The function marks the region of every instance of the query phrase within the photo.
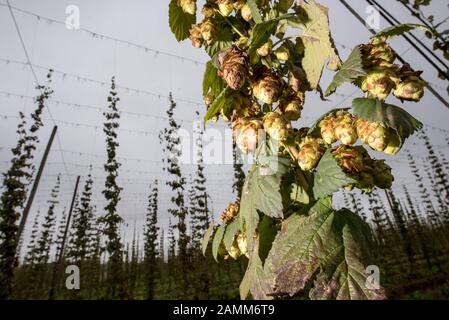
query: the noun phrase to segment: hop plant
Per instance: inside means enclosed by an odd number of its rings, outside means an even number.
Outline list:
[[[297,162],[302,171],[308,171],[314,169],[317,165],[321,158],[324,153],[324,149],[322,146],[321,140],[313,137],[305,137],[299,145],[299,150]]]
[[[353,115],[348,112],[344,111],[337,112],[335,121],[333,122],[335,126],[334,128],[335,138],[339,140],[342,144],[347,145],[351,145],[356,142],[358,137],[357,132],[355,125],[355,119]]]
[[[219,76],[223,78],[231,89],[236,90],[240,89],[243,85],[245,81],[248,74],[248,61],[247,54],[239,49],[237,46],[233,46],[220,54],[218,58],[220,66]]]
[[[258,71],[253,82],[251,84],[254,96],[259,100],[267,104],[272,104],[278,100],[282,92],[283,82],[281,78],[270,70],[266,68],[262,68],[262,69]]]
[[[233,136],[237,146],[244,154],[248,154],[250,152],[254,152],[256,149],[258,141],[259,132],[263,127],[262,121],[248,118],[240,118],[233,122],[232,126],[233,128]]]
[[[239,202],[237,201],[229,204],[228,206],[221,215],[220,218],[222,222],[227,222],[231,221],[238,215],[240,208]]]
[[[194,15],[196,11],[196,0],[178,0],[178,6],[180,6],[184,12],[189,14]]]
[[[278,141],[283,141],[287,138],[288,134],[288,123],[286,119],[281,114],[274,112],[270,112],[265,115],[263,122],[263,127],[266,133],[272,138]]]

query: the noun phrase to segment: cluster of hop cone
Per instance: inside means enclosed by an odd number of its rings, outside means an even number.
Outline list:
[[[233,31],[233,45],[219,53],[217,58],[218,74],[232,91],[226,98],[226,105],[215,116],[215,120],[220,116],[232,126],[234,139],[240,150],[245,154],[255,152],[261,139],[261,133],[278,142],[280,156],[289,156],[302,171],[313,171],[326,151],[330,149],[333,156],[343,171],[355,181],[345,187],[351,189],[355,187],[370,193],[375,186],[382,188],[390,188],[394,179],[389,166],[382,160],[373,160],[364,147],[356,144],[358,140],[377,151],[392,155],[398,153],[402,145],[400,136],[394,129],[383,123],[364,120],[343,109],[327,114],[318,124],[320,134],[311,134],[309,128],[295,129],[291,122],[299,119],[305,102],[305,92],[311,90],[303,69],[296,67],[286,67],[293,57],[302,55],[302,49],[299,41],[292,46],[280,41],[274,44],[270,39],[255,51],[249,51],[248,41],[255,24],[251,9],[245,0],[208,0],[202,9],[204,20],[190,28],[190,39],[195,47],[199,48],[204,45],[209,48],[219,39],[221,21],[225,18],[231,16],[238,22],[242,32]],[[371,42],[360,46],[365,74],[354,81],[368,97],[384,100],[391,94],[401,100],[412,101],[419,101],[423,96],[426,83],[420,79],[421,72],[414,72],[408,65],[400,66],[394,63],[396,55],[384,38],[374,38]],[[232,250],[221,248],[223,256],[235,258],[247,254],[246,239],[243,234],[237,234]],[[231,221],[239,212],[239,203],[231,203],[222,215],[222,221]],[[178,0],[178,4],[185,12],[194,14],[196,10],[196,0]],[[286,12],[291,8],[295,9],[294,0],[278,0],[276,9]],[[203,98],[209,109],[217,97],[211,91]],[[269,0],[256,0],[257,6],[263,11],[269,4]],[[284,29],[278,27],[276,34],[285,33]]]

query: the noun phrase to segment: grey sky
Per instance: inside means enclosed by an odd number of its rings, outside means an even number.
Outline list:
[[[148,184],[158,178],[162,186],[166,177],[162,171],[161,150],[157,135],[167,122],[163,119],[168,103],[166,97],[171,90],[178,105],[175,117],[184,120],[181,125],[191,130],[196,110],[204,114],[201,93],[203,66],[194,62],[96,36],[82,30],[70,31],[64,25],[18,11],[14,11],[33,64],[57,70],[53,77],[54,100],[73,104],[50,103],[50,110],[59,127],[60,146],[55,140],[31,214],[31,220],[39,208],[45,213],[47,209],[46,201],[58,173],[62,173],[61,208],[69,205],[76,175],[86,176],[91,163],[94,167],[93,174],[95,178],[94,197],[97,208],[102,209],[104,202],[101,192],[103,187],[105,146],[102,128],[103,118],[99,109],[72,106],[76,104],[105,108],[110,78],[115,74],[118,85],[134,90],[119,89],[120,109],[131,113],[122,114],[119,156],[124,157],[119,180],[124,190],[119,211],[129,225],[125,232],[129,241],[135,220],[140,231],[144,221]],[[180,44],[176,42],[168,27],[168,1],[70,0],[10,0],[11,5],[46,18],[65,22],[67,5],[76,5],[80,8],[81,28],[146,47],[206,63],[207,57],[203,50],[193,48],[188,40]],[[28,67],[4,60],[27,61],[4,0],[0,1],[0,91],[33,97],[36,93],[34,80]],[[369,39],[370,33],[336,0],[322,0],[321,3],[329,7],[332,32],[343,60],[348,56],[350,48]],[[17,113],[21,110],[29,114],[34,107],[30,99],[0,94],[0,172],[5,172],[11,155],[10,149],[16,141]],[[206,175],[216,218],[232,198],[232,166],[207,166]],[[405,103],[403,107],[426,124],[448,130],[449,111],[427,91],[420,104]],[[424,70],[423,78],[436,85],[435,89],[447,98],[444,87],[448,84],[436,78],[436,73],[423,58],[402,39],[396,39],[391,44],[415,68]],[[350,106],[351,99],[333,95],[330,102],[323,102],[313,93],[308,93],[302,124],[309,125],[311,121],[334,106]],[[395,187],[405,183],[413,187],[404,152],[390,161],[398,178]],[[402,22],[416,22],[397,1],[381,0],[382,4]],[[38,162],[53,125],[46,110],[44,116],[46,125],[40,133],[41,144],[36,158]],[[430,10],[437,21],[444,19],[448,13],[446,1],[434,0]],[[160,195],[160,221],[166,227],[168,219],[166,211],[170,196],[163,185]],[[431,128],[435,144],[442,146],[441,152],[448,156],[447,144],[443,139],[448,134]],[[424,156],[423,148],[417,139],[411,139],[405,146],[419,156]],[[365,16],[366,1],[350,0],[350,4],[361,14]],[[356,88],[348,84],[337,92],[342,95],[352,94]],[[325,71],[322,82],[324,88],[330,81],[332,73]],[[42,83],[46,72],[45,68],[36,68],[38,77]],[[185,177],[192,171],[192,167],[183,167]],[[79,79],[75,76],[97,80],[106,84]],[[60,148],[67,164],[67,170],[63,167]],[[388,27],[382,19],[381,28]],[[416,33],[420,38],[424,34]]]

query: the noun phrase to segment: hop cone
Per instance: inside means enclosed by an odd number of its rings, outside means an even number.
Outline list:
[[[244,255],[248,257],[247,238],[247,237],[245,234],[241,233],[240,232],[237,236],[237,241],[238,247],[242,255]]]
[[[291,96],[280,104],[279,106],[282,113],[287,120],[294,121],[298,120],[300,118],[302,109],[304,105],[304,102],[305,96],[303,92],[299,92],[296,94]]]
[[[178,0],[177,4],[178,4],[179,8],[180,6],[184,12],[189,14],[194,15],[196,11],[196,0]]]
[[[362,81],[361,88],[364,92],[368,92],[372,95],[384,101],[386,98],[396,86],[394,79],[394,74],[388,70],[381,68],[373,68]]]
[[[272,138],[278,141],[283,141],[287,138],[288,134],[288,123],[286,119],[282,115],[275,112],[270,112],[265,115],[263,123],[263,127],[267,134]]]
[[[317,165],[321,158],[324,152],[320,140],[312,137],[306,137],[300,145],[300,150],[298,154],[298,164],[302,171],[306,171],[314,169]]]
[[[420,101],[424,94],[424,89],[427,83],[416,76],[411,76],[402,81],[397,85],[395,90],[393,91],[393,95],[402,100],[411,101],[417,102]]]
[[[338,146],[332,153],[334,157],[337,161],[342,169],[348,174],[355,175],[359,174],[363,171],[364,167],[363,158],[365,150],[361,147],[354,147],[343,145]]]
[[[245,4],[241,9],[241,15],[244,20],[248,22],[252,20],[252,13],[251,9],[248,4]]]
[[[393,63],[396,57],[396,56],[392,48],[384,41],[374,41],[374,42],[361,46],[362,54],[365,60],[370,61],[374,64],[377,64],[378,61],[385,61],[389,63]]]
[[[228,206],[221,215],[221,221],[223,222],[227,222],[232,220],[238,215],[240,207],[239,206],[239,201],[231,203]]]
[[[222,15],[226,17],[230,15],[232,12],[234,8],[233,3],[233,1],[229,0],[217,0],[216,2],[218,6],[219,10]]]
[[[350,145],[354,144],[357,140],[357,131],[355,125],[355,121],[353,115],[348,112],[344,111],[339,111],[336,116],[335,123],[334,131],[336,139],[340,140],[341,143],[345,145]]]
[[[252,88],[254,96],[259,100],[263,101],[264,103],[271,104],[276,101],[277,101],[281,93],[283,84],[282,79],[272,72],[266,68],[265,68],[260,71],[256,77],[254,82],[252,84]]]
[[[215,26],[210,19],[206,19],[201,23],[200,28],[201,35],[205,42],[209,45],[216,41],[218,36],[218,32]]]
[[[242,118],[237,120],[232,123],[233,129],[233,134],[234,140],[239,149],[245,154],[247,154],[256,150],[258,139],[259,130],[263,128],[263,123],[258,120],[253,120],[246,118]]]
[[[220,54],[218,60],[219,60],[220,68],[219,74],[226,82],[231,89],[236,90],[240,89],[243,85],[247,76],[248,72],[248,65],[247,54],[243,52],[235,46],[233,46]]]
[[[202,11],[202,13],[205,18],[210,18],[214,16],[215,14],[214,6],[211,4],[207,3],[203,6]]]
[[[357,133],[359,137],[362,142],[368,145],[373,149],[377,151],[381,152],[387,147],[388,141],[388,129],[382,123],[366,121],[368,120],[358,119],[356,122],[357,129]]]
[[[401,150],[402,144],[399,136],[395,130],[391,128],[389,128],[388,133],[388,141],[387,145],[383,151],[382,149],[382,152],[390,155],[394,155],[398,153]]]
[[[257,54],[261,57],[265,57],[269,55],[271,52],[272,46],[273,44],[271,39],[266,42],[266,43],[256,50]]]
[[[190,35],[189,37],[191,41],[193,46],[197,48],[200,48],[202,44],[203,39],[202,36],[200,25],[192,25],[190,31],[189,29]]]
[[[321,133],[321,136],[326,144],[332,144],[337,141],[337,138],[335,132],[336,119],[334,115],[330,114],[325,117],[320,121],[319,125]]]
[[[288,61],[290,57],[290,51],[287,47],[283,45],[276,50],[275,54],[277,59],[281,61]]]

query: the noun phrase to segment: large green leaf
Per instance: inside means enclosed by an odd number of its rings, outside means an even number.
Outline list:
[[[346,82],[352,82],[357,79],[357,78],[366,74],[363,68],[363,64],[362,55],[359,47],[357,45],[353,50],[346,61],[342,65],[340,70],[336,73],[331,83],[328,87],[325,93],[325,96],[328,96],[335,92],[337,88]]]
[[[252,16],[254,21],[257,23],[261,23],[262,22],[262,18],[259,11],[258,7],[255,0],[247,0],[246,4],[250,7]]]
[[[223,241],[225,248],[229,251],[230,251],[234,241],[236,234],[239,232],[240,228],[240,222],[238,218],[235,219],[229,223],[224,234]]]
[[[210,238],[213,233],[213,232],[215,228],[215,224],[212,222],[206,232],[203,239],[202,244],[202,249],[203,255],[205,255]]]
[[[329,196],[343,187],[351,183],[355,183],[356,181],[348,176],[343,171],[337,162],[334,158],[329,148],[323,156],[320,161],[316,169],[316,173],[314,178],[313,193],[316,199],[318,199]]]
[[[368,226],[360,217],[346,209],[333,213],[332,232],[337,241],[338,245],[326,255],[321,272],[317,277],[313,288],[310,292],[311,299],[333,299],[356,300],[367,299],[371,300],[376,299],[385,299],[385,295],[384,291],[381,287],[375,288],[367,286],[367,276],[366,268],[369,263],[368,259],[369,255],[369,249],[368,245],[370,241],[369,237],[370,231]]]
[[[171,30],[176,37],[177,41],[181,41],[189,37],[190,33],[189,31],[191,27],[196,21],[196,17],[183,11],[181,7],[177,5],[178,0],[171,0],[169,6],[169,25]]]
[[[227,226],[226,223],[224,223],[220,225],[215,234],[212,244],[212,254],[215,260],[218,261],[218,252]]]
[[[298,27],[303,28],[303,33],[299,36],[304,46],[304,56],[302,62],[302,66],[307,76],[308,81],[312,89],[317,89],[319,84],[324,66],[327,64],[328,69],[332,70],[336,70],[340,67],[341,62],[330,35],[328,13],[328,9],[312,0],[308,1],[302,1],[298,7],[306,18],[299,20]]]
[[[214,96],[218,96],[221,93],[225,86],[224,81],[221,77],[218,76],[218,71],[213,62],[209,61],[206,65],[203,81],[203,96],[206,96],[210,90]]]
[[[253,165],[245,180],[242,190],[242,194],[240,202],[240,207],[239,214],[241,226],[241,229],[246,231],[247,239],[248,252],[253,252],[254,242],[254,237],[259,221],[259,214],[256,208],[256,204],[254,195],[255,185],[255,181],[256,181],[254,177],[257,173],[258,169],[256,165]]]
[[[253,299],[260,300],[266,300],[273,298],[267,294],[271,291],[270,290],[269,281],[266,274],[265,274],[262,262],[257,253],[259,250],[259,244],[257,240],[256,240],[250,260],[245,274],[240,285],[240,296],[243,301],[248,298],[250,292]]]
[[[258,227],[258,235],[259,247],[258,254],[263,264],[271,249],[272,244],[276,236],[278,229],[275,220],[265,215],[264,215]]]
[[[424,25],[414,24],[408,23],[410,24],[404,24],[392,26],[385,29],[377,33],[373,38],[381,37],[390,38],[396,36],[398,36],[411,31],[416,30],[421,30],[427,32],[432,32],[432,30],[425,26]]]
[[[321,200],[311,208],[307,215],[301,212],[291,216],[283,222],[282,227],[275,240],[264,267],[265,279],[271,281],[272,294],[278,297],[288,296],[292,297],[300,292],[314,279],[316,274],[320,272],[311,295],[312,299],[333,298],[342,299],[383,298],[383,293],[382,289],[372,291],[366,288],[365,283],[368,275],[364,272],[368,261],[369,226],[359,217],[348,210],[335,211],[331,206],[330,197]]]
[[[275,32],[278,24],[278,19],[270,20],[256,24],[252,31],[249,41],[249,46],[250,50],[249,54],[251,55],[259,48],[269,40],[271,35]]]
[[[284,221],[280,231],[273,242],[271,250],[265,262],[264,270],[266,274],[271,281],[272,292],[278,296],[293,296],[305,287],[312,278],[329,251],[330,251],[338,245],[332,231],[333,210],[331,206],[331,199],[323,199],[310,209],[309,214],[300,213],[294,214]]]
[[[361,98],[353,99],[352,107],[355,115],[356,115],[363,119],[374,122],[381,122],[396,130],[400,137],[402,142],[416,131],[422,128],[423,124],[412,116],[402,108],[386,103],[377,99]]]

